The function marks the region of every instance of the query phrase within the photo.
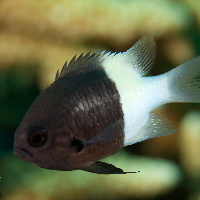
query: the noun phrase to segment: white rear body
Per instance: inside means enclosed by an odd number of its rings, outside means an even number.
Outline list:
[[[149,118],[149,115],[151,111],[160,106],[169,102],[169,94],[166,74],[158,76],[152,77],[142,77],[132,66],[128,65],[125,61],[121,60],[120,61],[121,57],[117,58],[117,54],[116,56],[106,60],[103,64],[103,66],[110,79],[115,83],[120,95],[122,107],[124,114],[125,130],[124,128],[125,136],[125,145],[130,144],[136,143],[140,129],[144,126]]]
[[[150,113],[156,108],[167,103],[174,102],[200,102],[200,56],[162,75],[150,77],[141,77],[149,71],[154,60],[155,54],[155,44],[153,40],[152,34],[151,34],[144,37],[140,40],[130,49],[126,53],[113,54],[109,55],[102,63],[105,71],[110,79],[115,83],[121,98],[121,103],[124,114],[124,121],[125,125],[124,130],[125,135],[124,146],[131,144],[150,138],[156,137],[173,133],[173,129],[170,122],[157,115]]]

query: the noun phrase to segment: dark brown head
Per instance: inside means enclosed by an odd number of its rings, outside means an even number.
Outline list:
[[[57,80],[40,95],[31,106],[27,112],[15,133],[14,146],[15,155],[24,160],[35,164],[44,168],[59,170],[67,170],[82,169],[88,166],[93,162],[114,153],[118,150],[123,147],[124,135],[123,133],[124,123],[118,123],[113,127],[113,123],[119,120],[123,114],[119,105],[119,99],[114,86],[106,76],[100,72],[93,72],[90,74],[80,74],[73,77],[61,78]],[[111,123],[112,127],[108,128]]]
[[[23,119],[21,123],[17,129],[15,133],[14,145],[14,149],[15,155],[24,160],[35,164],[41,167],[50,169],[65,170],[72,170],[77,167],[78,168],[80,166],[72,166],[70,159],[77,155],[82,149],[82,144],[75,140],[73,136],[68,129],[66,118],[67,113],[65,111],[64,107],[62,107],[62,98],[59,94],[60,91],[57,91],[51,86],[44,91],[35,101],[29,109]]]
[[[102,59],[105,54],[92,54],[88,53],[83,57],[82,53],[75,62],[75,57],[70,61],[69,65],[65,64],[61,72],[56,74],[56,81],[41,94],[30,107],[15,133],[14,146],[15,155],[24,160],[35,164],[44,168],[59,170],[66,170],[83,169],[100,159],[115,153],[124,146],[124,128],[123,113],[120,101],[120,97],[115,85],[109,78],[102,66]]]

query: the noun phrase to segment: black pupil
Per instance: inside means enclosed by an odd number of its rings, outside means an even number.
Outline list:
[[[38,134],[39,135],[35,135],[32,140],[32,141],[34,144],[38,144],[38,143],[42,142],[43,138],[43,136]]]
[[[42,147],[47,141],[47,133],[45,129],[40,127],[35,127],[31,129],[28,134],[28,141],[31,146],[36,147]]]

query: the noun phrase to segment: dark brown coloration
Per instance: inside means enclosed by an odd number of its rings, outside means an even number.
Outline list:
[[[76,72],[85,72],[89,70],[91,70],[97,67],[101,62],[104,59],[109,55],[112,53],[106,53],[105,51],[100,53],[99,54],[97,50],[96,52],[93,53],[89,52],[84,56],[82,55],[85,53],[82,53],[76,60],[76,55],[74,56],[68,64],[68,61],[66,61],[60,73],[59,74],[59,69],[56,74],[55,79],[56,80],[61,77],[62,77],[66,74],[71,71],[76,70]]]
[[[41,167],[58,170],[66,170],[83,169],[89,167],[91,164],[100,159],[115,153],[124,145],[124,128],[123,113],[120,101],[120,97],[114,83],[109,79],[104,71],[100,66],[100,62],[98,63],[96,59],[95,62],[90,62],[90,67],[84,64],[80,67],[74,67],[66,73],[61,73],[62,77],[57,75],[56,81],[41,94],[30,107],[15,134],[15,154],[19,157],[27,161],[32,162]],[[48,135],[48,139],[43,146],[36,147],[29,142],[29,133],[30,127],[33,129],[39,127]],[[34,141],[39,142],[42,137],[38,136]],[[83,57],[78,59],[84,61]]]
[[[141,171],[135,172],[125,172],[121,169],[114,166],[114,165],[99,161],[97,161],[93,163],[89,166],[84,169],[86,171],[94,173],[103,174],[122,174],[133,173],[137,173]]]

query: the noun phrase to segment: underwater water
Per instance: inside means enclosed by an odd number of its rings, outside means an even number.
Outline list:
[[[100,175],[78,170],[65,172],[43,169],[14,157],[13,150],[14,132],[28,108],[34,100],[55,78],[56,71],[62,67],[66,60],[70,60],[74,55],[89,51],[104,50],[116,52],[122,52],[128,49],[140,38],[146,34],[156,31],[154,36],[157,46],[155,63],[150,75],[156,75],[161,74],[200,54],[200,21],[199,2],[186,0],[181,1],[137,0],[98,0],[72,1],[68,0],[52,1],[1,0],[0,5],[0,144],[0,200],[39,200],[96,199],[153,199],[164,200],[168,199],[195,200],[200,199],[200,104],[191,104],[187,103],[166,105],[157,109],[177,127],[176,134],[147,140],[124,148],[114,155],[104,159],[107,162],[121,168],[125,171],[140,171],[139,173],[122,175]]]

